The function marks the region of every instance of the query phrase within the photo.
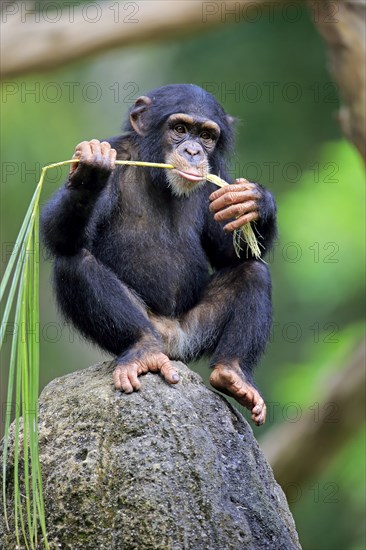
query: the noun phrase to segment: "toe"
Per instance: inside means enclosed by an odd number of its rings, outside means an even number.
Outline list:
[[[175,384],[179,382],[179,376],[177,372],[172,365],[168,357],[163,354],[161,354],[160,361],[160,369],[159,369],[161,373],[164,377],[167,382],[171,384]]]
[[[127,369],[124,367],[117,367],[113,373],[113,377],[115,384],[116,389],[118,389],[126,393],[132,393],[133,391],[133,387],[130,382]]]
[[[141,389],[141,384],[138,378],[138,376],[137,369],[135,370],[131,370],[128,374],[129,381],[134,390],[137,391]]]
[[[259,400],[253,408],[252,411],[252,419],[258,426],[264,424],[266,417],[266,406],[262,398],[258,395]]]
[[[119,367],[116,367],[113,373],[113,379],[115,387],[118,390],[122,389],[121,388],[120,374],[121,370]]]

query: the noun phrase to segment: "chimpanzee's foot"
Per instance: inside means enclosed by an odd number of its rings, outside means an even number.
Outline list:
[[[258,426],[264,424],[266,417],[266,406],[258,391],[250,384],[245,379],[244,375],[240,369],[219,364],[215,366],[210,377],[210,382],[213,387],[225,394],[235,398],[241,405],[243,405],[251,411],[252,415],[252,419]]]
[[[118,364],[113,373],[113,379],[115,384],[115,388],[126,393],[130,393],[141,388],[141,384],[138,379],[139,376],[148,372],[160,372],[168,383],[175,384],[179,381],[179,376],[177,372],[173,367],[168,357],[162,353],[156,352],[154,353],[148,353],[143,357],[124,364]]]

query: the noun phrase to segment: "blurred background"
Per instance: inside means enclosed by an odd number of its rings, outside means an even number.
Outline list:
[[[36,2],[35,11],[23,12],[22,3],[3,2],[3,15],[6,68],[2,76],[1,127],[1,268],[3,272],[43,165],[71,158],[75,145],[82,140],[117,135],[128,109],[137,97],[154,87],[170,83],[194,83],[212,92],[236,120],[237,146],[231,165],[231,176],[257,181],[268,187],[277,198],[280,237],[268,261],[273,276],[274,324],[271,342],[255,378],[268,403],[269,417],[265,426],[254,431],[286,493],[304,550],[361,550],[366,547],[364,525],[365,506],[364,357],[364,295],[365,175],[357,130],[348,127],[348,141],[341,129],[342,79],[335,80],[329,64],[329,50],[319,31],[324,23],[333,30],[342,28],[342,2],[236,2],[232,12],[226,2],[176,2],[174,9],[164,2],[87,3],[75,2],[75,18],[84,6],[83,20],[91,25],[76,27],[70,13],[71,2]],[[51,264],[43,252],[41,271],[41,386],[65,374],[109,357],[84,342],[58,315],[51,292],[50,276]],[[42,199],[43,204],[65,179],[67,169],[49,172]],[[344,99],[351,102],[355,99],[346,90],[350,82],[361,91],[363,69],[361,64],[349,71]],[[108,24],[126,35],[99,48],[99,34]],[[1,370],[1,401],[5,403],[9,348],[5,346]],[[49,60],[37,63],[37,46],[48,40]],[[154,20],[167,23],[160,31],[143,32]],[[207,380],[209,372],[205,363],[192,366]],[[183,14],[194,4],[201,6],[190,19]],[[84,49],[78,44],[78,35],[87,32]],[[68,5],[69,28],[60,26],[65,19]],[[10,340],[12,328],[9,324],[6,337]],[[77,41],[64,40],[68,33]],[[322,11],[325,4],[331,9],[326,14]],[[148,4],[151,10],[147,16],[144,10]]]

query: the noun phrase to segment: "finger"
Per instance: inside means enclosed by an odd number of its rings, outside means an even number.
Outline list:
[[[254,183],[248,182],[246,183],[240,183],[232,184],[222,187],[219,189],[215,191],[209,196],[209,200],[212,201],[224,195],[229,192],[237,192],[257,189],[257,185]]]
[[[173,367],[170,361],[167,356],[161,354],[160,364],[160,368],[159,369],[161,373],[164,377],[167,382],[171,384],[175,384],[180,381],[179,380],[179,376],[177,372]]]
[[[102,163],[102,158],[101,145],[99,140],[94,139],[90,141],[90,145],[91,149],[94,159],[94,163]]]
[[[111,167],[110,165],[111,147],[109,143],[104,141],[100,143],[101,154],[102,158],[102,167],[109,170]]]
[[[73,163],[71,164],[70,165],[70,170],[69,172],[71,176],[75,171],[77,168],[79,163]],[[80,150],[76,150],[78,151],[75,151],[72,157],[74,159],[79,159],[81,155],[81,151]]]
[[[85,141],[83,141],[76,146],[75,151],[76,152],[80,152],[80,161],[83,162],[88,161],[86,160],[91,160],[92,156],[92,151],[89,142]]]
[[[212,201],[209,208],[211,212],[216,212],[227,206],[234,204],[243,203],[250,200],[257,200],[261,197],[257,190],[253,189],[249,190],[235,192],[231,191],[226,193],[217,199]]]
[[[219,222],[222,221],[227,220],[241,216],[246,213],[255,211],[257,209],[257,205],[255,201],[251,200],[252,201],[247,201],[243,203],[233,205],[221,210],[214,215],[214,219]]]
[[[100,146],[103,158],[104,157],[109,157],[109,154],[111,150],[111,146],[109,142],[104,141],[100,143]]]
[[[126,393],[131,393],[133,392],[133,388],[131,384],[128,376],[126,367],[124,366],[122,367],[117,367],[113,373],[113,378],[115,385],[116,389],[118,389],[125,392]]]
[[[88,141],[84,141],[75,146],[75,151],[72,158],[77,158],[81,161],[77,163],[72,163],[70,166],[70,176],[74,176],[75,172],[77,177],[78,176],[84,173],[85,169],[82,165],[83,162],[87,162],[91,161],[92,155],[90,146]]]
[[[109,173],[115,168],[115,163],[117,155],[117,151],[114,149],[112,149],[110,143],[104,141],[100,145],[101,150],[102,160],[101,168],[105,171]]]
[[[113,170],[115,168],[115,164],[117,157],[117,152],[116,150],[112,148],[110,152],[110,168]]]
[[[259,215],[257,211],[253,212],[250,212],[244,215],[224,226],[223,230],[230,232],[234,231],[239,229],[244,225],[259,218]]]

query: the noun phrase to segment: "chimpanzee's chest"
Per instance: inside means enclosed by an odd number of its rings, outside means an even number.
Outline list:
[[[192,218],[192,211],[187,216],[187,222],[183,223],[181,218],[184,212],[177,212],[178,219],[170,212],[153,216],[141,205],[136,204],[132,207],[124,208],[112,225],[101,229],[93,251],[97,258],[106,265],[130,288],[136,291],[139,295],[152,310],[165,315],[177,315],[192,307],[199,299],[208,279],[208,262],[201,244],[201,228],[199,220]]]

